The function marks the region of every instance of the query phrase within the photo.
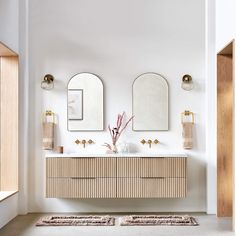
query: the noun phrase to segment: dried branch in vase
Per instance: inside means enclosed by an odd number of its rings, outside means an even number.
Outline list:
[[[118,114],[116,123],[116,127],[112,128],[110,127],[112,126],[108,125],[108,129],[111,137],[112,143],[112,145],[108,144],[109,143],[104,143],[103,147],[104,146],[106,146],[108,149],[109,150],[113,152],[113,153],[117,153],[117,149],[116,145],[118,140],[123,132],[134,117],[133,115],[131,118],[130,117],[123,127],[122,126],[125,114],[125,112],[121,113],[123,114]]]

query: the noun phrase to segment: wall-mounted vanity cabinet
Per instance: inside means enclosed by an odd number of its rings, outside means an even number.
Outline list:
[[[48,155],[46,159],[46,197],[49,198],[181,198],[186,197],[187,187],[187,178],[186,174],[187,162],[187,155],[178,154],[154,156],[148,155],[144,156],[140,155],[133,155],[122,156],[118,155],[102,156],[84,156],[76,157],[76,155],[66,155],[66,154]]]

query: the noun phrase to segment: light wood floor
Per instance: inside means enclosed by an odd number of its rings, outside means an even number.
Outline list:
[[[200,225],[201,226],[132,226],[119,226],[118,221],[119,216],[116,215],[116,226],[79,226],[75,227],[71,226],[63,227],[35,227],[35,223],[36,223],[38,219],[47,214],[30,214],[23,216],[19,216],[14,219],[7,225],[0,230],[0,236],[68,236],[127,236],[195,236],[231,236],[236,235],[231,230],[231,218],[222,218],[220,219],[213,215],[199,214],[194,213],[192,214],[188,214],[196,217]]]

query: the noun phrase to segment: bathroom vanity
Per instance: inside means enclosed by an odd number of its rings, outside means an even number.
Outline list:
[[[46,197],[49,198],[181,198],[186,197],[187,187],[187,178],[186,174],[187,164],[187,155],[183,154],[137,154],[88,155],[74,154],[52,154],[46,155]]]

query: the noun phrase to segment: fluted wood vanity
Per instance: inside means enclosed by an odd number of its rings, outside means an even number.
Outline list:
[[[186,174],[187,162],[187,156],[184,154],[137,155],[139,154],[115,155],[90,155],[52,154],[46,156],[46,197],[51,198],[181,198],[186,196],[187,188],[187,178]]]

